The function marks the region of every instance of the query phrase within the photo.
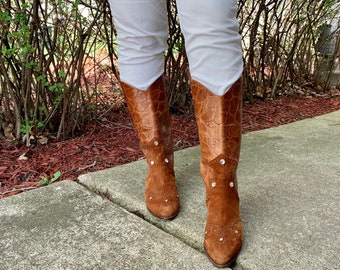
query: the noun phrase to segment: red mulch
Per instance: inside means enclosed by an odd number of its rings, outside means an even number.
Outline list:
[[[125,107],[113,112],[110,116],[87,124],[79,136],[67,141],[51,141],[46,145],[38,145],[28,148],[19,141],[12,142],[0,141],[0,199],[25,191],[40,187],[38,183],[43,177],[51,178],[55,172],[59,171],[63,174],[59,180],[76,180],[79,175],[86,173],[116,166],[143,158],[143,156],[139,148],[139,144],[129,116]],[[243,115],[243,129],[244,133],[276,126],[335,111],[340,109],[340,95],[331,97],[321,97],[303,98],[283,97],[274,100],[258,101],[253,104],[244,104]],[[197,127],[192,114],[187,115],[172,115],[172,122],[173,132],[176,150],[198,145]],[[18,157],[24,154],[29,159],[19,162]]]

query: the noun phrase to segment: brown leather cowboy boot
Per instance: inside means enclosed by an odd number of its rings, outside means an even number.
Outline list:
[[[180,208],[180,204],[176,184],[174,169],[173,146],[173,142],[171,134],[169,109],[165,89],[164,77],[161,76],[145,91],[137,89],[123,82],[121,84],[131,116],[139,138],[142,150],[146,158],[148,166],[148,172],[145,185],[145,203],[148,210],[155,216],[162,219],[172,219],[177,216]]]
[[[204,246],[207,255],[214,265],[218,267],[228,267],[235,261],[237,256],[241,249],[243,236],[242,223],[240,218],[236,171],[239,158],[241,138],[241,117],[242,83],[240,78],[225,95],[221,96],[215,95],[197,81],[192,80],[191,85],[199,136],[202,155],[200,164],[201,174],[205,184],[206,190],[206,204],[208,212],[206,222]]]

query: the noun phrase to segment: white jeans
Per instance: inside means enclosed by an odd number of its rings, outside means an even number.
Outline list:
[[[201,83],[216,95],[224,95],[228,90],[241,75],[243,70],[241,39],[239,32],[239,25],[236,17],[237,7],[236,0],[177,0],[178,13],[182,32],[185,39],[185,45],[189,63],[191,78]],[[118,55],[118,62],[121,80],[141,90],[146,90],[164,71],[164,52],[167,48],[168,22],[167,17],[166,0],[109,0],[117,32],[119,50]]]

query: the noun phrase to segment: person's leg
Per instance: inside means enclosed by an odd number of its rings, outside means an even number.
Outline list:
[[[148,166],[148,173],[146,179],[145,201],[147,209],[154,215],[163,219],[172,219],[178,214],[180,206],[175,180],[173,154],[173,142],[171,134],[169,109],[166,95],[164,79],[164,53],[168,31],[167,23],[166,0],[109,0],[110,5],[117,31],[119,51],[119,56],[118,60],[121,84],[133,123],[137,131],[143,153],[145,154]]]
[[[241,116],[242,82],[241,77],[243,69],[241,44],[236,15],[236,1],[232,0],[177,0],[181,28],[184,35],[191,76],[191,86],[202,154],[201,158],[201,174],[206,186],[206,203],[208,212],[206,224],[204,245],[207,255],[216,266],[223,267],[231,265],[235,260],[241,248],[243,235],[242,224],[240,217],[236,172],[239,158],[241,138]]]
[[[237,4],[235,0],[213,0],[209,1],[197,0],[177,0],[178,11],[181,27],[185,40],[186,51],[188,56],[191,78],[199,82],[215,94],[222,96],[240,77],[243,70],[243,64],[241,44],[241,37],[239,33],[239,25],[236,18]]]
[[[110,7],[117,32],[118,50],[118,62],[120,74],[120,80],[144,91],[164,73],[164,52],[167,48],[168,22],[167,17],[166,0],[109,0]]]

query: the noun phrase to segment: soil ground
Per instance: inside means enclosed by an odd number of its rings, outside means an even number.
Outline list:
[[[29,148],[20,141],[0,141],[0,199],[6,197],[40,187],[39,181],[45,178],[51,179],[56,172],[61,172],[59,180],[76,180],[79,175],[116,166],[143,158],[132,123],[125,105],[123,105],[106,116],[86,124],[75,138],[65,141],[49,141],[45,146],[38,143]],[[252,104],[244,103],[243,108],[243,129],[244,133],[281,125],[335,111],[340,109],[340,95],[312,97],[281,97],[277,99],[262,101],[258,100]],[[179,115],[172,115],[172,125],[174,141],[176,150],[198,145],[198,135],[193,113]],[[22,156],[27,160],[18,160]]]

